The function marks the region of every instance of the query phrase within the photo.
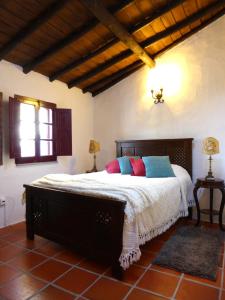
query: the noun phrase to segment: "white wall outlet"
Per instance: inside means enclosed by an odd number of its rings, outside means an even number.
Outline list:
[[[5,206],[6,202],[6,200],[4,196],[0,196],[0,206]]]

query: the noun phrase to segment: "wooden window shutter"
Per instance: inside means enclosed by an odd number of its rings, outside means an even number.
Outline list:
[[[53,109],[53,120],[54,148],[54,155],[59,156],[71,156],[72,154],[72,124],[71,109],[59,109],[55,108],[57,109]]]
[[[3,146],[2,139],[2,122],[3,106],[2,97],[2,93],[0,93],[0,164],[1,166],[3,162],[2,157],[2,150]]]
[[[19,116],[20,102],[15,99],[10,97],[9,100],[9,154],[10,158],[14,158],[18,157],[20,152],[19,137]]]

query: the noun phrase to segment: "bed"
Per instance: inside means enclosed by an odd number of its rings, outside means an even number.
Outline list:
[[[107,197],[100,197],[97,195],[88,195],[78,192],[63,190],[59,188],[48,186],[24,185],[26,192],[26,213],[27,239],[34,239],[34,235],[36,234],[51,240],[71,246],[83,255],[110,262],[112,266],[113,275],[117,278],[121,278],[124,270],[121,266],[121,254],[123,250],[123,230],[125,226],[124,220],[126,219],[125,212],[127,202],[122,200],[115,199]],[[169,155],[172,164],[176,164],[186,169],[190,176],[192,176],[192,139],[165,139],[163,140],[143,140],[121,141],[116,141],[117,157],[126,155],[130,156],[137,155],[141,156],[156,155]]]

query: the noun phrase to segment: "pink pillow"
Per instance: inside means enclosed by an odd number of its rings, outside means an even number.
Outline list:
[[[145,166],[143,160],[140,158],[136,159],[132,158],[130,158],[130,162],[133,170],[133,174],[131,175],[138,176],[146,176]]]
[[[116,159],[112,161],[107,164],[105,168],[108,173],[119,173],[121,172],[120,169],[119,163],[117,159]]]

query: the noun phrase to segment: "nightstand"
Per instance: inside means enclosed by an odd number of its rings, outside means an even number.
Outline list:
[[[220,229],[224,231],[223,225],[222,222],[223,211],[225,203],[225,198],[224,187],[225,189],[224,180],[222,179],[217,178],[214,180],[205,180],[205,178],[198,178],[196,182],[195,187],[193,192],[197,210],[197,221],[196,225],[199,225],[200,221],[200,217],[201,213],[204,214],[208,214],[210,217],[210,222],[212,225],[213,221],[213,215],[218,215],[219,217],[219,221]],[[210,190],[210,209],[200,209],[197,192],[199,188],[205,188]],[[219,211],[215,210],[213,210],[213,197],[214,189],[218,189],[220,190],[222,195],[220,208]]]

